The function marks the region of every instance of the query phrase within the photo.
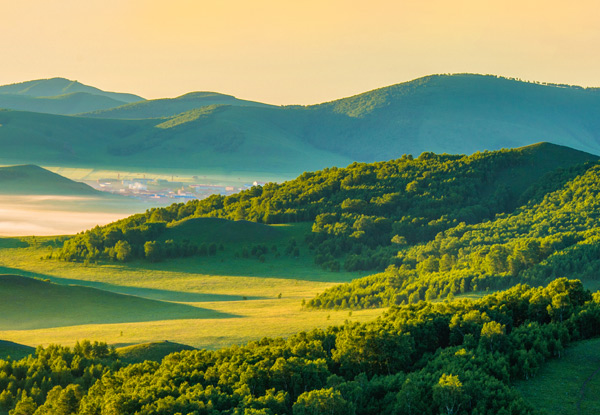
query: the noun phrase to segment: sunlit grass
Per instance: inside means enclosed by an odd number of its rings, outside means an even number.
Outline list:
[[[161,320],[127,323],[73,325],[66,327],[25,330],[0,330],[0,338],[32,346],[54,343],[73,345],[77,340],[88,339],[105,341],[110,344],[125,345],[167,340],[197,347],[215,348],[259,339],[263,337],[288,336],[301,331],[341,324],[346,320],[369,321],[382,313],[382,309],[357,311],[339,310],[307,310],[302,307],[302,299],[307,300],[337,283],[345,282],[364,274],[342,272],[336,273],[325,271],[316,266],[304,243],[300,241],[300,258],[284,255],[277,257],[270,253],[263,264],[255,258],[237,258],[233,246],[227,246],[214,257],[198,257],[172,260],[153,264],[145,261],[138,261],[126,264],[107,263],[87,265],[39,259],[51,251],[44,244],[45,238],[37,238],[33,246],[26,248],[11,248],[15,242],[6,243],[7,248],[0,249],[0,272],[47,278],[56,283],[86,285],[104,290],[199,307],[207,311],[236,316],[229,318],[204,318],[177,320]],[[288,232],[301,234],[301,228],[290,227]]]

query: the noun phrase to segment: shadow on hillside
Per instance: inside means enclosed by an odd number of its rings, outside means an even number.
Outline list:
[[[0,330],[27,330],[93,324],[106,324],[144,322],[171,320],[212,319],[238,318],[242,316],[188,305],[154,300],[131,295],[127,295],[76,285],[62,285],[18,275],[0,275]]]
[[[266,298],[266,297],[249,296],[185,292],[138,287],[130,287],[101,282],[62,278],[43,274],[26,271],[14,268],[4,267],[0,266],[0,274],[10,274],[42,279],[47,279],[54,283],[66,285],[77,285],[94,288],[105,291],[116,293],[136,296],[154,300],[174,302],[210,302],[229,301],[256,300]]]

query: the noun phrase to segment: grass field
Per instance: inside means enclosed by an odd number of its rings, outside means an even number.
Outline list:
[[[267,336],[288,336],[299,331],[343,323],[346,319],[354,321],[368,321],[381,314],[382,310],[353,311],[350,317],[349,311],[307,310],[302,308],[301,303],[337,283],[345,282],[364,274],[342,272],[336,273],[325,271],[314,265],[312,257],[300,237],[306,230],[306,223],[293,226],[277,227],[274,236],[269,232],[265,233],[270,246],[295,236],[300,248],[300,258],[269,253],[264,264],[254,258],[238,258],[234,253],[244,244],[224,243],[225,251],[219,251],[215,257],[195,257],[156,263],[138,261],[126,264],[109,263],[87,265],[39,259],[50,251],[42,238],[37,238],[37,242],[26,248],[18,248],[16,239],[0,240],[0,273],[21,275],[46,279],[59,284],[75,284],[115,293],[132,295],[194,308],[204,313],[195,318],[175,319],[157,316],[146,321],[113,321],[109,324],[81,320],[67,326],[25,329],[5,326],[0,332],[0,339],[33,346],[54,343],[72,345],[78,340],[86,339],[103,341],[120,346],[167,340],[196,347],[216,348],[233,344],[240,344]],[[104,315],[100,307],[95,317],[101,321]],[[265,239],[258,238],[257,242],[263,243]]]
[[[583,415],[600,413],[600,338],[577,343],[567,349],[561,359],[551,361],[544,365],[535,378],[520,382],[516,385],[523,395],[541,414],[556,415]]]

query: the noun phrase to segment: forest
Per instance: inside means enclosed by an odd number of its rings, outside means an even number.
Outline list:
[[[35,354],[20,360],[0,360],[0,409],[12,415],[123,414],[338,414],[530,414],[535,413],[513,387],[514,380],[532,378],[548,359],[558,358],[570,342],[600,335],[600,293],[589,293],[579,281],[560,278],[543,287],[534,288],[524,284],[474,300],[467,299],[435,303],[427,302],[391,307],[384,316],[370,323],[347,323],[341,326],[299,333],[289,338],[271,338],[213,351],[203,350],[184,351],[167,356],[163,361],[124,365],[114,350],[102,343],[80,342],[72,349],[60,346],[38,347]]]
[[[168,241],[161,237],[165,230],[190,218],[211,217],[274,224],[312,221],[312,232],[306,236],[317,263],[327,269],[366,270],[382,270],[397,263],[396,254],[401,247],[431,241],[439,233],[463,223],[474,224],[494,218],[496,214],[509,213],[527,200],[527,189],[542,180],[543,175],[564,167],[579,166],[577,172],[583,172],[595,158],[584,153],[548,144],[542,144],[519,149],[477,153],[471,156],[424,153],[417,159],[406,155],[397,160],[368,164],[355,162],[346,168],[330,168],[315,172],[306,172],[294,180],[257,186],[230,196],[214,195],[206,199],[176,204],[163,208],[155,208],[105,226],[92,229],[69,239],[55,256],[67,261],[129,260],[139,258],[158,260],[163,258],[194,255],[203,251],[188,240]],[[565,179],[574,177],[577,173],[570,170]],[[511,172],[523,173],[514,181]],[[550,179],[546,184],[553,187],[556,182]]]

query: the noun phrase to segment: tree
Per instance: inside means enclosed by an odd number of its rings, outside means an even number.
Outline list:
[[[454,375],[442,374],[438,382],[433,389],[433,397],[434,401],[439,407],[441,411],[449,415],[457,414],[464,403],[466,399],[463,389],[463,385],[458,376]]]
[[[115,251],[116,259],[120,261],[125,262],[131,259],[132,250],[130,245],[127,241],[121,240],[115,244]]]
[[[292,407],[293,415],[355,415],[355,406],[344,399],[339,391],[329,387],[329,389],[320,389],[302,393]]]

